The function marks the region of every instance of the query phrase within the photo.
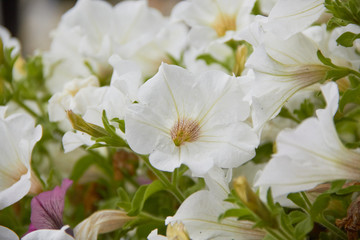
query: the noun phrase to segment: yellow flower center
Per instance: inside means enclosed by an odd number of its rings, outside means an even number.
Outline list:
[[[180,146],[182,145],[186,142],[191,142],[195,141],[199,138],[200,134],[200,126],[198,122],[194,120],[185,118],[179,118],[174,125],[170,131],[170,135],[173,141],[176,146]]]
[[[218,36],[220,37],[224,36],[227,31],[234,30],[232,31],[236,30],[236,17],[233,15],[229,15],[221,13],[219,13],[219,14],[215,19],[211,26],[216,31]]]

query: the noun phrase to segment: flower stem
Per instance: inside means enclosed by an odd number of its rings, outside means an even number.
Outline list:
[[[348,239],[345,233],[337,227],[330,222],[321,214],[316,220],[319,223],[328,229],[338,237],[339,239],[346,240]]]
[[[177,200],[181,203],[185,200],[185,196],[183,194],[177,187],[178,186],[173,185],[165,174],[161,171],[155,168],[151,165],[147,156],[142,155],[142,160],[143,158],[144,162],[146,165],[157,177],[167,188],[169,192],[173,194]]]

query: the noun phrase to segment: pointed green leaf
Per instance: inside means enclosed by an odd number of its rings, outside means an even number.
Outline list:
[[[307,214],[303,212],[298,210],[293,210],[295,211],[290,212],[288,216],[289,216],[291,224],[296,224],[302,221],[309,216]]]
[[[295,235],[297,238],[298,239],[302,239],[313,229],[314,223],[311,218],[312,217],[308,216],[307,217],[298,223],[295,227]]]
[[[298,206],[303,209],[307,209],[307,205],[300,192],[296,192],[298,193],[292,193],[288,194],[287,198],[289,199]]]
[[[346,104],[350,103],[354,103],[359,105],[360,103],[360,85],[356,88],[347,90],[343,95],[340,100],[339,103],[339,110],[342,112]]]
[[[155,181],[148,185],[142,185],[136,192],[131,203],[132,207],[130,211],[128,213],[129,216],[134,216],[138,215],[141,211],[145,202],[149,197],[155,193],[166,189],[164,185],[158,180]]]
[[[90,155],[88,155],[79,159],[75,164],[70,175],[70,179],[74,180],[75,182],[79,180],[90,166],[94,164],[95,164],[94,156]]]
[[[351,47],[353,46],[353,42],[357,39],[360,38],[360,34],[356,34],[351,32],[345,32],[338,38],[337,38],[336,42],[341,45],[345,47]]]

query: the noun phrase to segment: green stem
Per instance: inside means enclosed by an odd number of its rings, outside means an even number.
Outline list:
[[[13,98],[16,103],[22,108],[29,113],[29,114],[38,119],[42,118],[41,117],[26,105],[21,101],[15,97],[16,98]]]
[[[142,158],[147,167],[148,167],[167,188],[169,192],[173,194],[177,200],[181,203],[185,200],[185,197],[181,191],[169,181],[168,177],[161,171],[155,168],[151,165],[147,156],[142,155]]]
[[[335,234],[338,238],[339,239],[346,240],[348,239],[346,234],[341,230],[330,222],[322,215],[319,215],[321,216],[316,219],[318,223],[319,223],[328,229]]]
[[[278,232],[271,229],[266,228],[266,230],[274,239],[283,240],[285,239],[277,233]]]
[[[163,224],[164,224],[165,220],[156,216],[154,216],[150,214],[145,212],[141,212],[139,215],[139,216],[150,219],[153,221],[160,222]]]
[[[307,197],[305,192],[301,192],[300,194],[304,200],[307,206],[307,209],[304,209],[309,213],[312,206],[311,202],[309,201],[308,197]]]
[[[172,174],[172,178],[171,181],[174,186],[177,186],[178,176],[179,178],[178,173],[178,168],[176,168]]]
[[[350,70],[350,73],[360,78],[360,73],[359,72],[354,70]]]

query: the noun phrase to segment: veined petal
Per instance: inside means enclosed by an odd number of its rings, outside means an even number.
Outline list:
[[[322,81],[328,69],[316,57],[317,45],[312,41],[301,34],[297,34],[285,42],[270,36],[263,44],[256,48],[248,60],[246,66],[254,70],[255,74],[255,80],[252,89],[247,96],[252,98],[253,113],[252,113],[254,128],[261,129],[264,123],[277,115],[287,100],[297,92],[306,87]]]
[[[4,208],[16,202],[26,195],[32,188],[35,191],[39,190],[38,182],[35,180],[36,176],[32,176],[30,164],[32,150],[37,141],[41,138],[42,132],[41,126],[34,127],[35,123],[31,116],[24,114],[14,114],[4,118],[5,112],[3,109],[2,114],[2,118],[0,118],[0,150],[1,154],[0,159],[0,209]]]
[[[303,30],[317,20],[324,11],[325,11],[324,0],[304,0],[296,2],[296,4],[291,0],[279,0],[275,5],[270,12],[269,17],[268,23],[264,26],[265,30],[273,33],[283,39],[286,39],[295,34]]]
[[[227,218],[219,222],[218,220],[218,216],[232,206],[231,204],[223,201],[223,199],[219,198],[208,191],[204,190],[193,194],[184,201],[174,216],[166,218],[166,224],[169,224],[178,221],[182,222],[185,226],[185,228],[188,232],[191,239],[205,240],[206,239],[232,239],[236,240],[255,239],[263,239],[265,234],[262,231],[253,229],[253,223],[245,221],[239,221],[235,219]]]
[[[64,225],[62,220],[63,216],[64,204],[64,200],[67,189],[72,185],[72,181],[68,179],[64,179],[62,183],[61,187],[56,186],[53,190],[45,192],[40,193],[39,195],[34,197],[31,202],[31,222],[34,228],[39,230],[40,229],[61,229]]]
[[[75,238],[81,240],[96,240],[98,235],[98,234],[107,233],[115,230],[120,228],[127,222],[135,218],[133,217],[127,216],[125,211],[117,210],[102,210],[94,213],[89,217],[77,225],[74,230],[75,234]]]
[[[277,152],[273,157],[265,168],[255,185],[266,187],[271,186],[275,198],[288,193],[307,190],[312,188],[321,183],[340,179],[359,180],[360,172],[359,164],[360,160],[360,154],[356,151],[346,148],[341,142],[337,134],[333,121],[333,116],[336,111],[339,97],[337,87],[335,83],[331,82],[321,88],[327,102],[326,108],[317,110],[317,114],[318,118],[310,118],[305,120],[295,129],[283,130],[278,136],[276,142]]]

